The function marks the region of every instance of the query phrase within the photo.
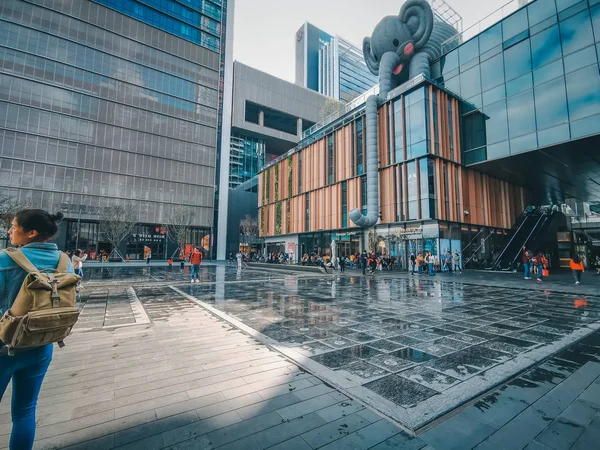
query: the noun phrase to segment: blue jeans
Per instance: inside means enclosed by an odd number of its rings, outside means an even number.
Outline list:
[[[411,272],[414,276],[415,269],[415,265],[417,264],[411,262]]]
[[[431,275],[431,276],[435,274],[434,271],[434,263],[429,263],[429,275]]]
[[[529,262],[528,262],[524,264],[524,269],[525,273],[524,276],[525,278],[529,278],[530,276],[531,267],[531,263]]]
[[[190,278],[191,280],[198,279],[199,277],[199,270],[200,266],[198,265],[191,265],[190,270]]]
[[[424,266],[420,265],[418,267],[418,275],[421,275],[423,271],[423,267]]]
[[[83,281],[83,273],[82,269],[74,269],[74,272],[75,274],[80,276]]]
[[[0,401],[12,377],[12,396],[11,411],[13,427],[9,445],[10,450],[28,450],[32,449],[35,437],[36,423],[36,409],[37,401],[43,380],[52,359],[53,345],[48,345],[20,353],[13,356],[0,356]]]
[[[540,280],[543,280],[543,270],[544,266],[540,264],[538,267],[538,277],[536,277]]]

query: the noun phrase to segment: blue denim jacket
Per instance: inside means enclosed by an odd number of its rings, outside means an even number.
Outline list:
[[[11,307],[15,299],[27,274],[24,270],[14,263],[12,259],[4,252],[0,252],[0,315]],[[47,269],[56,269],[59,259],[59,253],[56,244],[52,243],[31,243],[20,248],[32,264],[40,270]],[[70,262],[66,271],[73,274],[74,268]]]

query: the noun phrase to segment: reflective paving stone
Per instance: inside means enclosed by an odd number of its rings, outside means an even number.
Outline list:
[[[454,333],[445,329],[437,328],[429,328],[425,330],[424,331],[435,334],[439,336],[448,336]]]
[[[437,391],[441,392],[455,385],[460,382],[460,380],[439,372],[430,369],[422,365],[404,370],[398,373],[398,375]]]
[[[425,363],[426,367],[436,370],[450,376],[458,379],[465,380],[480,372],[484,368],[494,364],[492,361],[481,358],[476,358],[470,357],[464,354],[454,353]]]
[[[334,336],[334,337],[322,340],[320,341],[327,345],[336,348],[341,348],[356,345],[356,342],[349,340],[339,336]]]
[[[437,394],[437,392],[429,388],[396,375],[390,375],[381,379],[366,384],[365,386],[385,398],[397,404],[407,407],[423,401]]]
[[[417,339],[423,341],[431,341],[439,338],[440,337],[438,334],[430,333],[426,331],[417,331],[413,332],[405,333],[404,336],[405,336]]]
[[[432,342],[433,344],[446,347],[454,351],[458,351],[470,346],[472,344],[458,339],[453,338],[457,335],[452,335],[452,336],[439,339]]]
[[[367,380],[383,376],[389,374],[390,372],[380,367],[375,366],[365,361],[361,360],[356,362],[348,364],[343,366],[338,369],[340,371],[344,371],[363,379]]]
[[[405,349],[398,350],[391,353],[391,355],[395,356],[401,359],[413,362],[419,364],[436,358],[436,357],[420,350],[415,349],[411,348],[403,348]]]
[[[455,350],[439,345],[435,344],[435,341],[431,341],[427,342],[419,342],[410,346],[416,349],[421,350],[435,356],[440,357],[455,352]]]
[[[509,336],[525,340],[527,340],[539,343],[549,343],[560,339],[560,335],[546,332],[542,331],[538,331],[528,329],[512,333]]]
[[[311,343],[304,344],[296,348],[297,351],[307,356],[311,356],[334,350],[334,348],[325,344],[321,342],[313,342]]]
[[[371,342],[367,344],[368,346],[387,353],[405,347],[405,345],[389,340],[379,340]]]
[[[402,335],[401,336],[397,336],[389,338],[388,340],[399,344],[403,344],[403,346],[410,346],[417,343],[421,343],[424,341],[410,337]]]
[[[365,343],[371,341],[377,340],[378,338],[374,336],[370,335],[366,333],[356,332],[358,333],[354,333],[346,335],[345,334],[345,338],[352,340],[359,343]]]
[[[330,368],[338,368],[342,366],[361,359],[366,359],[376,355],[381,354],[381,352],[375,349],[367,347],[363,345],[357,345],[359,346],[350,347],[313,357],[312,359]]]
[[[383,329],[377,329],[369,330],[369,334],[370,334],[378,338],[391,338],[398,335],[402,334],[402,332],[381,328]]]
[[[413,362],[401,359],[396,356],[389,354],[381,354],[373,357],[368,360],[371,364],[384,368],[391,372],[397,372],[406,368],[413,366],[414,364]]]
[[[440,327],[441,328],[445,330],[451,331],[456,333],[459,332],[463,332],[468,330],[468,328],[463,327],[454,325],[452,324],[441,324]]]
[[[488,341],[480,345],[489,349],[496,350],[514,355],[524,352],[538,345],[536,343],[519,339],[504,336],[498,338],[494,340]]]
[[[481,342],[498,338],[500,335],[484,331],[485,327],[480,328],[482,329],[471,330],[463,334],[468,335],[476,337],[483,339],[484,340],[479,342]],[[463,340],[462,336],[459,340]],[[457,338],[458,340],[458,335]]]

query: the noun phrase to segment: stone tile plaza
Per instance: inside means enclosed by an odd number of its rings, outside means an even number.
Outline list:
[[[0,2],[0,449],[291,450],[594,450],[600,448],[600,28],[600,0],[379,0],[366,5],[355,0],[284,2],[280,0],[4,0]]]

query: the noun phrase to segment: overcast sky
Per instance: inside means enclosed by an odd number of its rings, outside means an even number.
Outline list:
[[[361,48],[363,37],[369,35],[379,20],[386,15],[397,14],[404,0],[236,0],[235,5],[234,44],[233,59],[294,83],[295,71],[295,34],[305,21],[310,22],[332,35],[340,35]],[[479,21],[506,4],[509,0],[447,0],[448,4],[462,16],[465,29]]]

